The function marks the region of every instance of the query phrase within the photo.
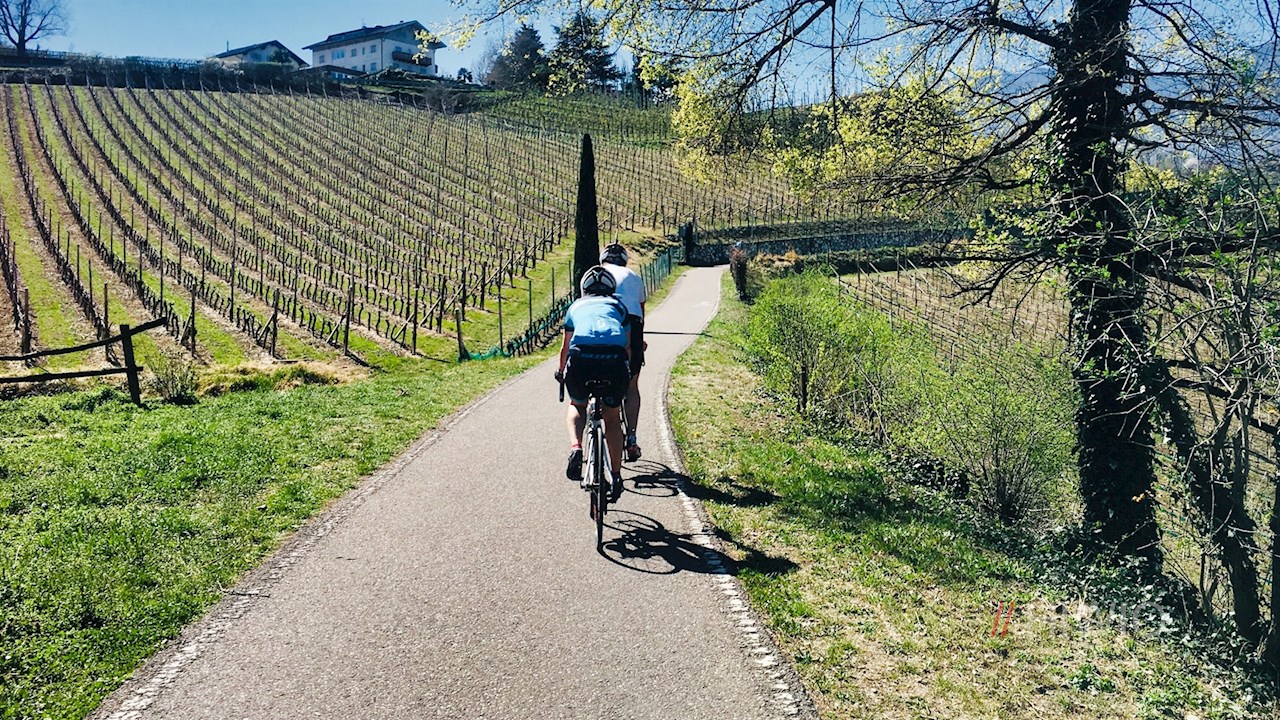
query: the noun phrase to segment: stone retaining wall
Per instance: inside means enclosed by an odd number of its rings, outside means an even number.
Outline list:
[[[783,254],[792,250],[801,255],[816,255],[824,253],[887,247],[909,247],[923,244],[952,241],[969,235],[970,231],[966,229],[919,229],[915,230],[893,230],[860,232],[826,236],[759,241],[740,241],[743,248],[753,256],[761,254]],[[737,243],[731,242],[702,244],[694,242],[685,245],[685,263],[694,266],[708,266],[728,263],[729,251]]]

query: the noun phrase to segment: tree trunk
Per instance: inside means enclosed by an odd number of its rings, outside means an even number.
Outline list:
[[[590,134],[584,134],[582,143],[575,223],[575,249],[571,290],[574,297],[580,297],[580,281],[585,271],[599,263],[599,252],[598,215],[595,176],[595,167],[592,140]]]
[[[1125,554],[1147,557],[1159,564],[1161,553],[1155,516],[1152,426],[1147,412],[1150,398],[1143,382],[1148,342],[1141,312],[1144,297],[1143,266],[1148,260],[1135,244],[1129,219],[1119,196],[1123,158],[1116,148],[1128,118],[1121,83],[1127,72],[1128,0],[1076,0],[1068,26],[1063,30],[1064,45],[1054,51],[1055,78],[1051,97],[1055,106],[1051,156],[1062,158],[1048,172],[1057,226],[1049,233],[1050,251],[1059,255],[1067,271],[1072,312],[1072,340],[1077,362],[1075,376],[1083,397],[1076,416],[1079,467],[1085,522],[1099,527],[1102,540]]]
[[[1269,523],[1269,529],[1272,535],[1271,548],[1271,575],[1270,604],[1271,614],[1269,630],[1266,640],[1264,656],[1271,667],[1280,667],[1280,624],[1277,620],[1277,615],[1280,610],[1280,561],[1280,477],[1276,477],[1273,493],[1273,502]],[[1280,460],[1280,435],[1273,435],[1272,442],[1274,457]]]
[[[1188,486],[1197,509],[1212,529],[1212,540],[1230,581],[1235,622],[1240,636],[1258,645],[1263,638],[1259,601],[1259,581],[1257,567],[1249,544],[1256,535],[1256,526],[1244,505],[1244,482],[1247,478],[1247,468],[1226,461],[1225,454],[1229,424],[1224,424],[1221,430],[1208,444],[1207,450],[1198,443],[1194,414],[1173,384],[1173,379],[1163,365],[1153,365],[1152,384],[1161,389],[1158,400],[1167,425],[1165,431],[1187,473]],[[1275,505],[1271,522],[1274,529],[1280,519],[1275,515],[1280,505]],[[1235,475],[1236,483],[1225,479]],[[1235,473],[1226,472],[1234,466]],[[1233,397],[1228,405],[1240,398]],[[1276,591],[1273,584],[1273,599]]]

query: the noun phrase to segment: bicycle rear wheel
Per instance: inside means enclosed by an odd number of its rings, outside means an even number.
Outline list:
[[[603,541],[604,517],[606,513],[610,488],[610,475],[606,470],[609,466],[607,447],[603,425],[598,417],[593,417],[592,452],[596,460],[593,469],[593,484],[591,502],[591,513],[595,523],[597,551],[603,552]]]

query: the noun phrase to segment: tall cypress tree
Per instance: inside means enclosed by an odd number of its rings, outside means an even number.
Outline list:
[[[599,246],[598,219],[594,156],[591,136],[584,133],[580,159],[580,170],[575,217],[575,248],[573,270],[573,293],[575,298],[580,296],[580,282],[583,274],[590,268],[598,264],[600,251]]]

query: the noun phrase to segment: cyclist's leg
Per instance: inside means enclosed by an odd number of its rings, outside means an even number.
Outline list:
[[[614,476],[620,476],[622,464],[622,456],[624,439],[622,429],[620,406],[612,407],[605,406],[603,410],[603,415],[606,431],[606,437],[609,454],[609,464]]]
[[[566,411],[566,425],[571,446],[576,447],[581,446],[582,438],[585,426],[586,418],[585,403],[581,403],[576,400],[571,400]]]
[[[627,423],[627,433],[626,444],[629,455],[639,456],[639,447],[636,440],[638,419],[641,403],[637,373],[632,375],[629,382],[629,386],[625,402]]]
[[[636,439],[641,401],[639,386],[639,377],[644,361],[644,328],[643,321],[633,317],[632,322],[632,332],[630,354],[630,371],[629,385],[625,402],[628,434],[626,441],[628,455],[635,459],[639,459],[640,451]]]
[[[566,477],[571,480],[579,482],[582,478],[583,452],[582,442],[586,419],[586,394],[577,381],[577,374],[571,364],[565,382],[565,388],[568,392],[570,400],[566,413],[566,424],[571,446],[566,468]]]

